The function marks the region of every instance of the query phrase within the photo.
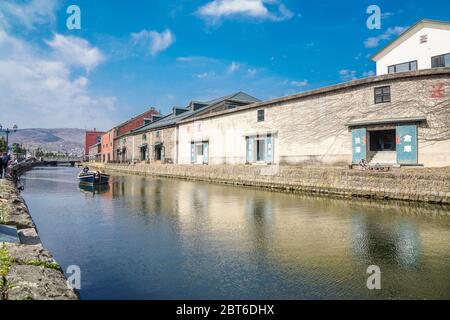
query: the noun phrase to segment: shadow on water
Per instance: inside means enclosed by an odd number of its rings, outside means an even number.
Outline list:
[[[44,242],[63,266],[77,264],[84,270],[81,294],[84,299],[106,298],[115,299],[133,298],[142,299],[314,299],[335,298],[339,299],[394,298],[450,298],[450,217],[448,207],[397,202],[377,202],[366,200],[347,200],[280,193],[195,182],[113,174],[109,185],[100,190],[80,188],[76,180],[76,169],[59,168],[31,171],[24,176],[25,196]],[[366,271],[369,265],[378,265],[382,271],[382,291],[369,291],[366,286],[367,276]],[[86,193],[96,197],[84,197]]]

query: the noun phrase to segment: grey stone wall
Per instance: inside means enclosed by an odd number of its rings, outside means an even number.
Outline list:
[[[140,147],[143,143],[147,143],[148,160],[145,162],[151,163],[155,163],[155,144],[162,143],[165,149],[165,156],[164,163],[174,163],[176,155],[176,126],[162,129],[150,131],[133,135],[130,135],[120,138],[126,142],[119,141],[117,145],[125,145],[127,149],[127,160],[130,162],[141,162],[141,152]],[[144,142],[143,137],[145,133],[146,140]],[[157,133],[157,132],[159,132],[159,137]]]
[[[125,166],[115,165],[108,165],[101,168],[113,171],[153,176],[187,179],[243,186],[249,186],[288,192],[301,192],[348,197],[359,197],[375,199],[387,199],[446,204],[450,204],[450,170],[422,169],[404,169],[387,172],[380,172],[353,170],[341,168],[325,167],[271,166],[235,165],[206,165],[202,166],[190,165],[129,165]]]
[[[43,246],[38,235],[35,225],[29,213],[28,207],[16,188],[14,182],[4,179],[0,179],[0,224],[17,227],[20,244],[0,243],[0,300],[74,300],[79,299],[78,293],[67,286],[66,278],[60,267],[50,253]],[[26,168],[16,168],[15,173],[22,173]],[[29,168],[33,168],[30,163]]]

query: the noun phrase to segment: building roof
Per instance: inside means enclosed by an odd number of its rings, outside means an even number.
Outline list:
[[[415,24],[409,28],[396,38],[389,43],[383,48],[371,57],[372,60],[376,62],[382,58],[405,41],[415,34],[420,30],[426,27],[439,29],[450,30],[450,22],[434,20],[426,19],[422,19]]]
[[[133,117],[116,126],[110,130],[108,130],[108,132],[112,130],[113,129],[119,128],[124,126],[132,121],[133,121],[138,118],[143,116],[147,113],[153,111],[155,112],[155,115],[158,115],[159,113],[156,109],[155,107],[150,107],[149,109],[145,111],[140,114]]]
[[[215,99],[205,102],[208,106],[227,100],[232,100],[251,103],[260,101],[260,100],[252,96],[251,96],[244,92],[240,91],[220,98]]]
[[[229,110],[220,111],[215,113],[191,117],[187,119],[183,119],[180,123],[186,123],[199,120],[227,115],[233,113],[266,107],[272,107],[284,103],[313,97],[319,95],[333,93],[354,88],[360,86],[370,85],[372,84],[379,85],[396,80],[401,80],[411,78],[415,78],[433,76],[450,76],[450,67],[446,67],[444,68],[437,68],[413,71],[398,73],[394,73],[360,79],[307,91],[293,95],[257,102],[239,107]]]
[[[136,129],[130,132],[130,134],[143,133],[152,130],[160,129],[172,126],[185,119],[195,115],[200,112],[206,109],[214,106],[224,101],[236,101],[248,103],[248,104],[260,101],[260,100],[243,92],[238,92],[219,98],[204,102],[198,101],[191,101],[189,105],[196,104],[205,105],[194,111],[192,108],[185,108],[185,112],[178,114],[176,114],[173,112],[154,122]],[[175,108],[179,110],[183,108]]]

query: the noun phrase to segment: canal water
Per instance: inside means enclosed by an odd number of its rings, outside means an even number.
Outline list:
[[[109,186],[96,190],[80,187],[76,178],[77,168],[39,168],[25,174],[21,180],[25,188],[24,195],[45,247],[49,249],[64,269],[74,264],[81,268],[81,298],[86,299],[375,299],[388,298],[398,299],[427,298],[450,299],[450,215],[448,209],[436,206],[425,206],[323,198],[270,192],[252,189],[176,180],[123,175],[113,176]],[[381,274],[381,290],[370,291],[367,287],[367,268],[372,265],[380,266]]]

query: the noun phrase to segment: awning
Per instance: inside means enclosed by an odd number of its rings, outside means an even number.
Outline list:
[[[426,117],[422,116],[417,116],[419,117],[406,117],[400,118],[370,119],[354,120],[349,122],[345,124],[345,126],[350,127],[362,126],[375,125],[387,124],[402,123],[413,123],[422,122],[426,121]]]
[[[199,139],[193,139],[192,138],[191,143],[209,143],[209,138],[203,138]]]
[[[273,131],[274,130],[262,130],[260,131],[246,133],[242,136],[246,137],[261,136],[263,136],[272,135],[272,136],[277,134],[278,132],[277,130]]]

